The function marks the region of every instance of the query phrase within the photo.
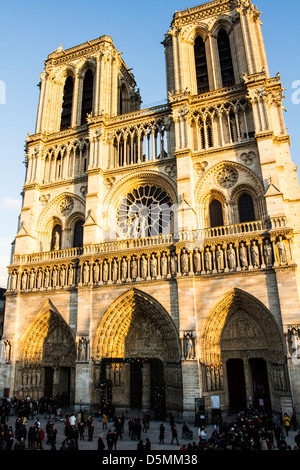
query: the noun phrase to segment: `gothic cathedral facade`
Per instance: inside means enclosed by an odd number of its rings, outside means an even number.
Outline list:
[[[287,403],[300,414],[300,369],[298,351],[300,324],[299,290],[300,286],[300,193],[296,167],[290,157],[290,141],[283,119],[281,76],[270,77],[258,9],[248,0],[215,0],[208,3],[176,13],[162,43],[165,53],[168,100],[164,105],[141,109],[141,96],[133,75],[107,35],[64,51],[61,46],[46,59],[40,82],[40,95],[35,133],[26,138],[26,177],[22,194],[22,207],[9,272],[0,372],[0,386],[12,396],[64,396],[73,406],[85,404],[97,409],[104,404],[164,412],[175,411],[186,417],[194,416],[196,401],[201,398],[207,415],[239,411],[251,405],[278,412]]]

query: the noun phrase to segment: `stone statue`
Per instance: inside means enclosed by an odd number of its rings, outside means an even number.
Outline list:
[[[277,244],[278,251],[280,264],[287,264],[287,257],[285,244],[283,240],[282,241],[282,236],[279,236],[279,238]]]
[[[89,282],[89,265],[86,263],[85,262],[83,269],[83,283],[86,284]]]
[[[97,263],[96,261],[93,267],[93,277],[94,283],[98,283],[100,278],[99,276],[100,272],[100,269],[98,261]]]
[[[205,263],[206,271],[212,271],[212,255],[209,249],[209,247],[207,247],[205,253]]]
[[[224,258],[223,249],[222,251],[219,245],[218,245],[216,253],[216,261],[217,269],[218,271],[222,271],[224,268]]]
[[[154,254],[152,254],[152,256],[150,260],[150,269],[151,275],[152,277],[156,277],[157,275],[157,260]]]
[[[60,249],[60,236],[58,232],[56,230],[54,237],[54,250],[56,251]]]
[[[188,273],[188,254],[186,250],[183,250],[183,253],[181,255],[181,272],[185,274],[186,273]]]
[[[251,251],[251,258],[253,267],[258,267],[259,265],[259,251],[257,246],[255,242],[255,241],[252,242]]]
[[[194,255],[194,271],[195,273],[199,273],[201,270],[201,259],[200,254],[198,250],[199,249],[196,249]]]
[[[176,275],[177,271],[177,263],[176,256],[175,252],[172,252],[171,257],[171,264],[170,262],[171,266],[170,265],[171,269],[171,273],[172,275]]]
[[[136,279],[137,277],[137,262],[135,258],[133,258],[131,262],[131,277],[132,279]]]
[[[236,257],[234,247],[233,249],[232,244],[229,244],[229,249],[227,251],[228,263],[229,269],[235,269],[236,267]]]
[[[241,245],[239,249],[240,263],[242,269],[245,269],[248,265],[247,249],[244,244],[245,243],[241,243]]]
[[[123,281],[126,280],[127,274],[127,262],[125,258],[122,259],[121,267],[122,279]]]
[[[271,266],[273,261],[272,252],[272,247],[268,241],[269,240],[265,240],[264,249],[264,253],[265,263],[267,266]]]
[[[166,256],[164,252],[163,251],[161,258],[161,274],[162,276],[166,276],[167,274],[167,269],[168,261]]]
[[[142,255],[141,260],[141,276],[142,278],[146,278],[147,276],[148,267],[147,258],[146,260],[145,255]]]
[[[24,271],[22,277],[22,290],[26,290],[27,288],[27,273],[28,272]]]
[[[107,282],[108,280],[108,264],[106,260],[105,260],[103,264],[103,282]]]
[[[192,333],[188,333],[184,334],[184,358],[187,359],[194,359],[195,357],[195,344],[194,340],[193,335]]]
[[[118,277],[118,264],[116,259],[113,260],[112,269],[112,279],[113,281],[117,281]]]

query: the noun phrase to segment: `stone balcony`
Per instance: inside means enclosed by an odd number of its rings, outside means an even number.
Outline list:
[[[294,266],[292,250],[292,229],[287,227],[285,217],[278,217],[262,221],[257,221],[219,227],[195,230],[144,238],[124,239],[62,250],[31,254],[15,255],[9,268],[8,292],[12,293],[56,289],[150,281],[163,279],[168,280],[183,276],[209,276],[219,274],[244,272]]]

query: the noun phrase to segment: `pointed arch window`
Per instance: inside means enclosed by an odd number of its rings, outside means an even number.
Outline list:
[[[209,91],[209,85],[208,74],[206,54],[204,41],[201,36],[198,36],[195,41],[194,47],[195,61],[196,70],[197,88],[198,94],[204,93]]]
[[[210,227],[222,227],[224,224],[222,203],[218,200],[214,199],[210,202],[209,209],[210,223]]]
[[[85,74],[84,80],[83,83],[82,102],[81,119],[81,125],[85,124],[87,120],[87,114],[91,114],[93,107],[93,99],[94,79],[94,75],[92,69],[88,69]]]
[[[231,86],[235,84],[234,72],[230,44],[229,37],[227,33],[224,29],[221,29],[218,35],[218,41],[217,39],[218,44],[219,56],[223,87]]]
[[[73,246],[76,247],[82,247],[83,245],[83,226],[84,222],[81,220],[75,224],[74,231],[74,241]]]
[[[73,92],[74,85],[73,81],[73,77],[69,75],[66,80],[64,87],[62,108],[61,121],[60,129],[62,130],[67,129],[71,127],[72,117]]]
[[[253,198],[248,193],[244,193],[239,197],[238,201],[238,205],[239,217],[240,223],[250,222],[256,220],[254,206]]]

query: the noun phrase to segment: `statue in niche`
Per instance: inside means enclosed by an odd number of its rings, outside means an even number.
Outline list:
[[[242,270],[243,269],[245,269],[248,265],[247,249],[244,244],[245,243],[241,243],[241,245],[239,249],[240,262]]]
[[[264,253],[265,263],[267,266],[271,266],[273,261],[272,252],[272,247],[268,240],[265,240],[264,247]]]
[[[35,274],[34,270],[31,270],[29,278],[29,288],[30,290],[34,289],[35,279]]]
[[[116,259],[113,260],[112,269],[112,279],[113,281],[117,281],[118,277],[118,264]]]
[[[212,255],[209,249],[209,247],[207,247],[205,253],[205,263],[206,271],[212,271]]]
[[[17,284],[17,275],[15,271],[12,273],[11,282],[11,290],[16,290]]]
[[[152,254],[152,256],[150,260],[150,269],[151,275],[152,277],[156,277],[157,275],[157,260],[154,254]]]
[[[252,242],[251,251],[251,258],[253,267],[258,267],[259,265],[259,251],[255,241]]]
[[[287,264],[287,256],[285,244],[282,238],[282,236],[279,236],[279,238],[277,244],[278,251],[280,264]]]
[[[107,282],[108,280],[108,264],[106,260],[105,260],[103,264],[103,282]]]
[[[122,279],[123,281],[126,280],[127,274],[127,262],[125,258],[122,259],[121,267]]]
[[[56,251],[60,249],[60,236],[57,230],[54,235],[54,250]]]
[[[232,244],[229,244],[229,249],[227,251],[228,263],[229,269],[235,269],[236,267],[236,257],[234,247],[233,249]]]
[[[47,269],[45,270],[44,279],[44,287],[47,288],[49,287],[50,277],[49,269]]]
[[[161,274],[162,276],[166,276],[167,274],[167,267],[168,261],[166,256],[164,252],[163,251],[161,258]]]
[[[188,273],[188,254],[186,250],[183,250],[182,254],[181,255],[181,272],[184,273]]]
[[[298,330],[294,328],[291,331],[290,341],[291,353],[293,359],[297,359],[299,357],[300,353],[300,345],[299,330]]]
[[[197,273],[201,271],[201,259],[200,254],[198,250],[199,249],[196,249],[194,255],[194,269],[195,273]]]
[[[83,337],[79,339],[78,346],[78,361],[86,361],[87,359],[87,340]]]
[[[184,358],[187,359],[194,359],[195,357],[195,342],[192,333],[185,333],[184,335],[183,342],[183,346]]]
[[[5,362],[5,343],[1,338],[0,343],[0,364],[6,363]]]
[[[176,275],[177,271],[177,261],[175,252],[172,252],[171,257],[171,273],[172,275]]]
[[[57,269],[55,266],[52,272],[52,285],[54,289],[57,285]]]
[[[224,268],[224,256],[223,249],[222,251],[219,245],[218,245],[216,253],[216,261],[217,269],[219,272],[223,270]]]
[[[5,362],[10,362],[11,358],[11,345],[10,341],[6,340],[5,342],[4,340],[5,348]]]
[[[99,282],[99,278],[100,270],[99,263],[97,262],[95,262],[93,268],[93,277],[94,283],[98,283]]]
[[[42,272],[39,268],[37,276],[37,288],[40,289],[42,285]]]
[[[22,290],[26,290],[27,288],[27,271],[24,271],[22,277]]]
[[[89,282],[89,265],[86,263],[85,262],[83,269],[83,283],[86,284]]]
[[[66,267],[62,266],[60,272],[60,285],[63,287],[65,284],[65,268]]]
[[[136,279],[137,277],[137,262],[135,258],[132,258],[131,263],[131,277],[132,279]]]
[[[147,258],[146,260],[145,255],[142,255],[141,260],[141,276],[142,278],[146,278],[147,276],[148,267],[147,262]]]

